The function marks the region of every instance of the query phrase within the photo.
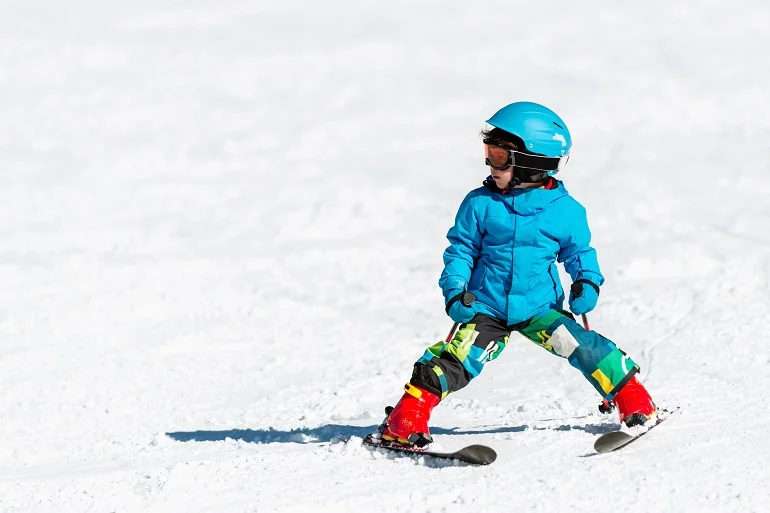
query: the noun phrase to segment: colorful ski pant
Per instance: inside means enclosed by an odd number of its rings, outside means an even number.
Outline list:
[[[639,366],[634,362],[610,340],[593,331],[588,331],[569,314],[555,309],[518,325],[508,326],[502,320],[479,313],[469,323],[461,325],[450,342],[440,342],[428,348],[423,356],[416,362],[410,382],[443,398],[447,395],[464,387],[482,371],[486,363],[497,358],[507,345],[511,331],[516,331],[553,354],[567,359],[572,366],[579,370],[594,388],[608,401],[639,371]]]

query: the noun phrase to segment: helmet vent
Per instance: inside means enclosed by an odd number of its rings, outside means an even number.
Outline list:
[[[555,122],[551,122],[555,125],[561,129],[564,130],[564,127],[563,127],[557,123]]]

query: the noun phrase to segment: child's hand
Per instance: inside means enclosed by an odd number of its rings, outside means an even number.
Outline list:
[[[570,311],[574,314],[579,315],[587,313],[593,310],[597,304],[599,293],[599,287],[588,280],[580,279],[572,284],[569,299]]]
[[[448,309],[448,314],[453,321],[460,323],[467,323],[472,320],[476,313],[474,309],[470,307],[463,305],[461,301],[457,301]]]
[[[470,306],[476,299],[472,293],[466,292],[460,292],[449,301],[446,311],[452,320],[458,323],[468,323],[476,314],[475,310]]]

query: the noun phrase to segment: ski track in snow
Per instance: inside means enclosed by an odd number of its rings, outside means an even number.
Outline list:
[[[758,441],[770,430],[767,334],[770,330],[770,216],[768,67],[760,49],[770,47],[770,6],[758,0],[731,4],[728,14],[719,2],[574,5],[459,4],[390,2],[88,1],[5,0],[0,12],[0,420],[0,513],[388,511],[765,512],[770,501],[770,452]],[[596,396],[571,366],[517,337],[471,386],[447,398],[433,413],[435,443],[446,450],[477,442],[495,447],[499,460],[485,468],[368,450],[359,441],[379,423],[427,345],[444,337],[449,327],[437,285],[446,233],[460,200],[485,177],[477,133],[496,108],[521,98],[548,104],[568,122],[576,146],[561,179],[585,206],[607,282],[590,322],[638,361],[647,384],[660,406],[682,406],[682,415],[621,452],[597,457],[591,449],[595,437],[614,428],[614,418],[598,415]]]

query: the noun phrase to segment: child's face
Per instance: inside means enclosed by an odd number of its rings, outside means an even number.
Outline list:
[[[508,169],[503,171],[497,170],[490,168],[491,174],[498,188],[505,189],[513,178],[513,167],[509,167]]]

